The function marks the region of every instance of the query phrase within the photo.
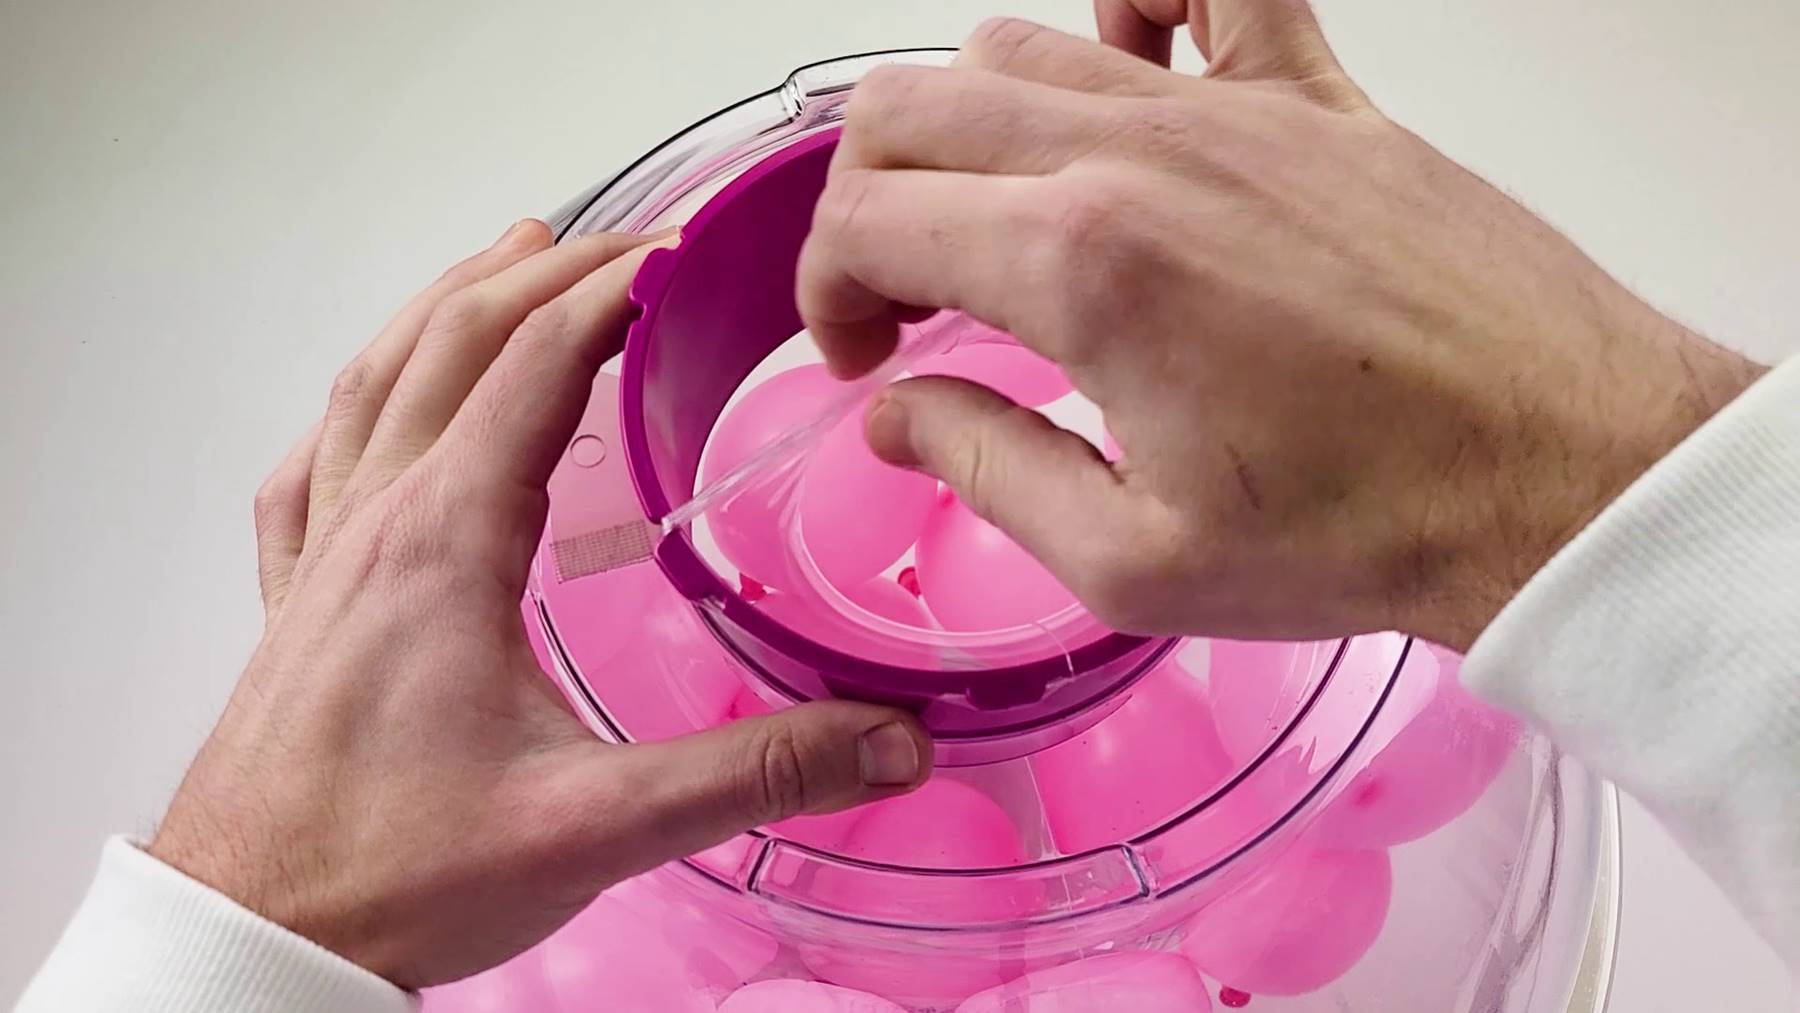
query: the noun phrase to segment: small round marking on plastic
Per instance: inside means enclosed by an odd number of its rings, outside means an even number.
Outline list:
[[[607,444],[601,437],[591,434],[584,434],[575,438],[569,449],[570,459],[577,467],[592,468],[603,462],[607,455]]]

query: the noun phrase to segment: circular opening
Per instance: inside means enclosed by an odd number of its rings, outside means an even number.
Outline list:
[[[710,490],[742,473],[746,461],[809,423],[823,430],[816,440],[694,515],[687,531],[697,553],[726,586],[774,620],[822,645],[865,659],[928,668],[978,670],[1066,655],[1106,634],[1053,576],[999,530],[979,518],[933,477],[884,465],[863,442],[861,389],[832,379],[804,331],[785,342],[754,367],[729,398],[706,443],[700,462],[701,485]],[[970,365],[964,348],[924,354],[909,363],[909,375],[956,375],[1003,388],[1021,366],[1054,375],[1057,386],[1037,385],[1028,404],[1100,446],[1103,432],[1099,411],[1062,381],[1060,371],[1009,339],[993,362]],[[836,415],[845,395],[856,403]]]
[[[809,524],[804,502],[792,522],[741,545],[734,561],[753,581],[723,577],[697,547],[691,527],[674,529],[657,547],[657,560],[679,591],[706,613],[706,620],[744,665],[789,700],[844,696],[907,706],[917,711],[943,742],[985,741],[992,748],[945,761],[984,762],[1010,750],[1014,756],[1074,733],[1094,708],[1141,676],[1170,644],[1106,631],[1076,608],[1043,619],[1027,615],[1001,629],[959,630],[945,613],[928,622],[895,620],[855,601],[855,589],[828,577],[868,534],[852,523]],[[647,517],[665,518],[692,499],[703,477],[700,464],[735,392],[801,327],[793,299],[795,266],[837,137],[828,130],[802,137],[748,167],[714,194],[683,228],[681,243],[647,258],[631,290],[642,312],[628,335],[622,369],[622,428],[631,476]],[[932,367],[948,373],[962,355],[962,370],[992,370],[995,355],[1032,366],[1032,398],[1067,382],[1050,366],[994,333],[947,353]],[[838,417],[819,437],[817,460],[837,451],[862,455],[875,469],[862,476],[867,483],[910,483],[918,503],[931,508],[929,480],[872,461],[855,417]],[[968,601],[955,612],[1015,603],[1020,587],[978,587],[982,574],[963,584],[948,580],[946,596],[960,591]],[[906,561],[903,552],[857,574],[858,582],[881,578],[880,595],[897,610],[907,608],[885,570]],[[914,561],[927,602],[934,596],[927,573],[970,569],[965,554],[952,552],[937,566],[921,553]],[[886,494],[869,497],[867,488],[841,481],[836,488],[874,512],[894,505]],[[952,504],[936,515],[978,537],[984,524]],[[780,472],[806,499],[820,468]],[[778,439],[787,427],[777,426],[746,442],[753,447]],[[904,536],[899,547],[915,543],[924,554],[932,538]],[[954,316],[945,327],[970,331],[980,325]],[[1020,734],[1040,731],[1048,737],[1019,742]],[[813,605],[810,624],[795,604]]]

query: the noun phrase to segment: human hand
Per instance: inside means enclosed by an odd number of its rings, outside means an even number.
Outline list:
[[[579,422],[597,368],[619,350],[628,317],[625,291],[647,248],[640,237],[597,235],[554,246],[545,224],[528,220],[424,290],[338,377],[324,419],[280,466],[257,497],[256,522],[266,630],[216,729],[200,751],[148,850],[168,864],[406,988],[443,983],[496,965],[548,935],[612,883],[792,813],[829,811],[909,790],[928,774],[930,752],[923,731],[905,714],[848,701],[812,704],[666,743],[614,747],[594,739],[537,671],[518,607],[546,517],[546,480]]]
[[[933,473],[1042,560],[1104,621],[1125,631],[1303,639],[1394,627],[1465,649],[1534,571],[1631,481],[1748,384],[1760,369],[1652,311],[1542,221],[1380,114],[1337,64],[1304,0],[1099,0],[1101,35],[1136,55],[1015,20],[990,21],[975,33],[951,68],[883,67],[856,87],[796,285],[801,314],[835,372],[860,375],[892,350],[897,322],[928,306],[964,309],[1056,361],[1101,410],[1125,455],[1110,465],[1084,441],[975,384],[938,377],[902,381],[870,406],[866,434],[881,457]],[[1186,23],[1210,64],[1201,78],[1166,70],[1172,27]]]

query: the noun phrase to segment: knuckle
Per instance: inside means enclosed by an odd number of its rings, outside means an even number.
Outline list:
[[[1133,305],[1123,301],[1127,291],[1145,284],[1136,274],[1145,266],[1136,240],[1130,236],[1129,208],[1133,200],[1122,184],[1102,178],[1063,181],[1024,213],[1028,220],[1022,225],[1027,270],[1045,294],[1044,310],[1058,325],[1055,336],[1045,335],[1058,345],[1058,357],[1071,364],[1079,364],[1116,319]]]
[[[570,330],[571,314],[566,304],[559,300],[553,300],[531,310],[515,330],[509,342],[528,352],[534,352],[546,345],[553,345],[567,336]]]
[[[847,129],[853,130],[861,123],[883,121],[892,116],[907,115],[915,108],[919,94],[931,72],[931,68],[903,65],[883,65],[873,69],[854,87],[846,107]]]
[[[446,292],[455,292],[479,280],[487,274],[494,249],[491,248],[466,257],[443,271],[427,292],[434,290]]]
[[[999,16],[985,19],[972,31],[962,49],[973,58],[978,65],[990,69],[1003,69],[1013,64],[1044,36],[1046,29],[1039,25],[1017,17]]]
[[[1142,627],[1141,588],[1126,561],[1111,553],[1089,550],[1078,557],[1078,570],[1071,589],[1095,618],[1108,628],[1129,633]]]
[[[751,816],[759,823],[773,822],[805,811],[808,803],[805,771],[799,742],[791,730],[776,722],[763,734],[752,753],[755,768],[746,779],[746,805]]]
[[[840,237],[850,231],[861,207],[871,194],[875,181],[874,170],[851,168],[834,172],[819,199],[815,213],[814,228],[828,239]]]
[[[1123,219],[1131,202],[1122,187],[1103,176],[1093,176],[1069,182],[1045,210],[1051,217],[1052,237],[1055,245],[1071,258],[1069,264],[1091,266],[1090,259],[1096,254],[1108,253],[1118,244]]]
[[[255,493],[252,502],[252,512],[256,530],[260,535],[271,529],[287,511],[297,492],[297,484],[283,474],[276,473],[265,480]]]
[[[1076,569],[1070,588],[1094,616],[1107,627],[1124,632],[1161,632],[1162,617],[1157,614],[1157,603],[1167,599],[1166,590],[1177,584],[1176,561],[1190,553],[1173,551],[1167,537],[1143,522],[1108,526],[1102,536],[1087,538],[1077,550]]]
[[[429,315],[425,330],[426,334],[460,333],[480,328],[489,315],[486,299],[471,289],[465,288],[447,295],[436,304]]]
[[[1003,501],[992,463],[988,437],[978,428],[964,427],[952,435],[945,449],[942,470],[945,476],[957,489],[959,496],[970,509],[983,518],[991,516],[995,504]]]
[[[374,379],[374,370],[363,356],[359,355],[343,367],[333,380],[328,399],[328,412],[336,418],[359,409],[365,398],[370,394]]]
[[[408,477],[404,477],[386,488],[371,506],[372,523],[358,542],[358,570],[363,583],[371,585],[391,585],[407,575],[415,574],[432,561],[433,555],[428,540],[434,493],[426,484]]]

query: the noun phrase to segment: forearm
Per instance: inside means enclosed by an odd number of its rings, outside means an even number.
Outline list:
[[[1800,969],[1800,747],[1800,358],[1772,371],[1641,477],[1538,572],[1474,645],[1463,672],[1472,690],[1531,719],[1568,751],[1643,801],[1668,825],[1791,965]]]

